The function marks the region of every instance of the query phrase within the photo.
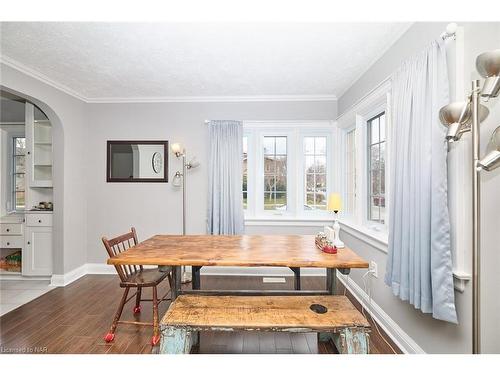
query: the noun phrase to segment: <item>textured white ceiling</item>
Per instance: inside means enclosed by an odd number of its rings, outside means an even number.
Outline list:
[[[5,59],[14,60],[89,99],[227,96],[267,96],[340,95],[409,27],[408,23],[266,23],[195,23],[5,23],[1,24],[1,52]]]

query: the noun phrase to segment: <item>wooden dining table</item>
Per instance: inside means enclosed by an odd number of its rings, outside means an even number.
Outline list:
[[[166,270],[172,268],[173,275],[172,300],[180,294],[189,293],[198,293],[220,295],[286,295],[290,294],[301,295],[335,294],[336,270],[344,274],[348,274],[352,268],[368,268],[369,263],[347,247],[338,250],[337,254],[324,253],[315,246],[315,235],[156,235],[107,260],[108,264],[119,265],[154,265]],[[294,290],[261,290],[257,291],[243,290],[201,290],[200,279],[200,269],[207,266],[230,267],[283,267],[290,268],[294,274]],[[302,290],[300,284],[300,269],[305,267],[326,268],[326,290]],[[192,266],[192,290],[181,290],[181,266]]]

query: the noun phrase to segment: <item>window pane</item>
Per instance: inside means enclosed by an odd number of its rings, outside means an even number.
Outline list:
[[[243,175],[243,180],[242,191],[246,192],[247,190],[248,192],[248,177],[245,173],[245,175]]]
[[[275,191],[275,183],[276,183],[274,174],[270,176],[264,176],[264,191]]]
[[[382,223],[385,223],[385,158],[386,160],[385,149],[386,132],[385,125],[385,112],[368,121],[369,131],[368,149],[369,157],[368,161],[369,165],[368,173],[369,183],[368,189],[369,199],[368,219]]]
[[[314,153],[314,137],[305,137],[304,140],[304,153],[307,155],[313,155]]]
[[[385,114],[383,114],[380,118],[380,142],[385,141]]]
[[[378,197],[372,197],[370,201],[370,220],[377,221],[381,220],[380,219],[379,212],[379,204],[380,198]]]
[[[286,210],[287,199],[286,198],[286,192],[277,192],[276,195],[276,208],[278,209],[282,209]]]
[[[315,163],[315,159],[314,156],[305,156],[305,172],[308,173],[314,173],[315,169],[314,167]]]
[[[379,141],[379,119],[377,118],[370,120],[371,127],[370,128],[370,142],[371,144],[378,143]]]
[[[375,170],[370,172],[370,190],[371,188],[370,194],[373,195],[379,195],[380,193],[380,172],[377,170]]]
[[[243,160],[242,166],[243,168],[242,184],[243,200],[243,208],[247,210],[248,204],[248,137],[244,136],[242,141],[243,147],[243,156],[242,154]]]
[[[303,142],[304,142],[305,180],[306,189],[305,194],[304,209],[307,210],[326,209],[326,173],[327,169],[326,150],[326,145],[327,137],[323,136],[318,136],[314,137],[304,137]]]
[[[285,137],[276,137],[276,155],[286,155],[287,153],[287,138]]]
[[[15,155],[24,155],[26,146],[25,143],[25,138],[15,138]]]
[[[15,195],[16,200],[15,209],[17,210],[21,210],[25,208],[25,192],[23,191],[21,192],[16,192]]]
[[[12,208],[16,210],[23,210],[25,207],[25,171],[26,169],[25,164],[25,160],[26,142],[24,137],[14,137],[12,145],[12,162],[13,168],[11,184],[11,197],[14,203]]]
[[[25,189],[25,179],[24,174],[16,174],[15,177],[15,191],[24,191]]]
[[[314,174],[306,174],[306,191],[309,192],[313,192],[315,188],[315,178]]]
[[[15,173],[25,173],[25,156],[16,156],[14,157],[15,169]]]
[[[306,205],[311,206],[311,208],[314,204],[314,193],[307,193],[306,196]]]
[[[275,174],[276,172],[276,163],[275,156],[273,155],[266,155],[264,158],[264,173],[267,174]]]
[[[264,209],[267,210],[274,210],[275,208],[275,193],[273,192],[264,192]]]
[[[264,137],[263,143],[264,149],[264,154],[267,155],[274,155],[275,153],[275,137]]]
[[[276,181],[275,179],[276,187],[276,191],[279,191],[286,192],[287,188],[287,181],[286,176],[276,176]]]
[[[326,137],[315,137],[315,154],[320,155],[325,155],[326,153]]]
[[[326,190],[326,174],[318,174],[316,175],[315,184],[315,189],[318,190],[322,190],[320,191]]]
[[[287,137],[281,136],[277,137],[271,136],[267,136],[263,138],[264,154],[264,210],[287,210],[286,196],[287,188]]]
[[[287,157],[285,156],[277,156],[276,159],[276,173],[277,175],[286,176]]]
[[[242,146],[243,144],[243,155],[245,155],[246,156],[248,152],[248,137],[244,136],[246,137],[243,137]]]
[[[315,172],[318,173],[326,173],[326,157],[324,156],[316,156],[315,159]]]
[[[379,146],[378,144],[376,145],[370,146],[370,170],[375,170],[379,169]]]
[[[327,201],[326,200],[326,191],[318,191],[316,194],[316,202],[317,208],[321,209],[325,209]]]

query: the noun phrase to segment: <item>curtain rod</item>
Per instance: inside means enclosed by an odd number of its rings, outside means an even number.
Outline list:
[[[446,30],[439,36],[445,41],[451,38],[452,40],[456,40],[456,33],[458,26],[456,23],[450,23],[446,26]]]

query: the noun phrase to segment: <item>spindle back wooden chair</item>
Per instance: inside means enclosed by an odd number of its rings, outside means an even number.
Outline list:
[[[146,325],[153,326],[153,334],[151,342],[154,347],[160,340],[158,306],[160,302],[167,300],[171,300],[171,298],[166,298],[169,293],[172,286],[172,275],[171,270],[160,271],[157,269],[145,269],[142,265],[138,266],[134,265],[114,265],[121,281],[119,286],[125,289],[120,304],[116,313],[110,330],[104,338],[106,342],[110,342],[114,340],[116,328],[118,324],[125,324]],[[130,232],[121,235],[111,239],[102,236],[102,241],[110,258],[111,258],[133,246],[138,244],[136,231],[133,226]],[[119,320],[123,311],[124,305],[134,297],[136,297],[133,311],[134,315],[141,313],[141,301],[152,301],[153,307],[153,322],[123,321]],[[168,292],[159,300],[157,296],[157,286],[167,277],[170,287]],[[152,287],[153,299],[142,299],[142,287]],[[129,297],[128,296],[130,288],[137,288],[136,293]]]

